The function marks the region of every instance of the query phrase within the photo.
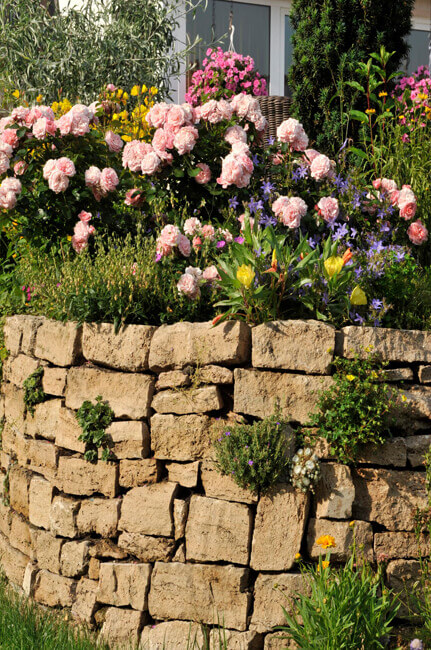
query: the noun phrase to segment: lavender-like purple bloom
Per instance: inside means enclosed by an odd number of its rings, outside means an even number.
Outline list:
[[[383,305],[383,304],[382,300],[375,298],[371,301],[370,306],[371,308],[379,311],[380,310],[382,309]]]
[[[248,463],[249,466],[252,466],[253,464],[253,460],[249,460]]]
[[[262,183],[261,189],[262,187],[263,194],[265,198],[269,197],[269,196],[274,189],[275,189],[273,184],[271,182],[267,181],[267,182]]]
[[[245,242],[245,238],[241,236],[239,236],[234,238],[234,241],[239,244],[243,244]]]
[[[231,208],[235,210],[238,207],[239,203],[236,196],[234,196],[228,200],[229,206]]]

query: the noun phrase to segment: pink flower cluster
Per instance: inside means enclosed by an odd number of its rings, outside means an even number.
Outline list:
[[[76,172],[74,163],[68,157],[62,157],[58,159],[49,159],[45,164],[43,168],[43,176],[45,180],[48,180],[48,185],[51,190],[56,193],[64,192],[69,187],[69,178],[74,176]]]
[[[105,135],[105,141],[107,144],[110,151],[117,153],[122,150],[124,144],[122,138],[111,130],[108,130]]]
[[[216,267],[214,265],[210,265],[202,271],[199,267],[187,267],[184,274],[182,274],[177,284],[177,288],[179,293],[186,296],[191,300],[195,300],[199,299],[201,292],[200,287],[205,284],[212,286],[221,278]]]
[[[9,128],[12,122],[10,116],[0,119],[0,175],[5,173],[10,168],[10,159],[12,158],[14,149],[18,148],[19,140],[15,128]]]
[[[372,182],[374,189],[378,191],[378,198],[381,200],[388,198],[392,205],[398,208],[401,217],[405,220],[410,220],[414,218],[417,208],[417,202],[416,197],[412,190],[410,185],[403,185],[401,190],[399,190],[395,181],[391,179],[379,178]]]
[[[68,135],[72,135],[76,137],[84,135],[90,131],[90,123],[95,119],[95,114],[91,108],[81,104],[76,104],[66,114],[59,118],[55,123],[62,136]]]
[[[17,200],[17,195],[21,192],[22,188],[20,181],[16,178],[8,177],[3,180],[0,185],[0,208],[10,210],[14,208],[16,204]]]
[[[301,123],[297,120],[293,118],[289,118],[281,123],[277,129],[277,137],[280,142],[289,144],[291,151],[305,151],[307,148],[309,140]]]
[[[196,70],[193,74],[186,96],[186,101],[194,106],[204,103],[209,99],[229,98],[236,94],[241,93],[259,96],[267,95],[267,87],[266,80],[255,69],[254,60],[249,56],[245,56],[232,52],[225,52],[219,47],[215,49],[209,48],[206,53],[206,58],[202,61],[203,69]]]
[[[158,171],[161,163],[161,159],[157,154],[152,146],[148,143],[142,142],[138,140],[133,140],[124,147],[122,159],[123,167],[132,170],[130,171],[141,173],[147,175],[151,175]]]
[[[190,257],[192,246],[195,251],[200,251],[204,241],[210,242],[214,242],[218,239],[216,246],[219,249],[224,248],[225,244],[233,242],[233,237],[229,230],[221,228],[215,229],[212,224],[207,224],[203,225],[197,217],[191,217],[185,220],[183,229],[184,235],[178,226],[171,224],[166,225],[162,230],[156,242],[156,250],[157,254],[156,261],[159,261],[163,257],[170,256],[176,249],[184,257]]]
[[[319,201],[316,206],[318,213],[327,223],[331,223],[335,221],[339,214],[339,203],[337,198],[331,197],[322,197]]]
[[[226,156],[222,161],[222,169],[220,177],[217,178],[217,183],[221,185],[224,189],[231,185],[234,185],[239,188],[243,188],[249,185],[254,166],[253,162],[249,155],[249,149],[248,145],[242,142],[237,142],[232,145],[231,153]]]
[[[90,187],[96,200],[99,201],[109,193],[115,190],[119,182],[118,176],[114,169],[109,167],[101,170],[96,166],[91,166],[85,173],[85,184]]]
[[[304,200],[299,197],[294,197],[280,196],[272,205],[272,209],[274,213],[279,219],[281,223],[291,229],[298,228],[300,225],[301,219],[307,214],[308,207]]]
[[[95,233],[95,228],[88,225],[92,217],[92,214],[83,210],[78,215],[79,220],[76,224],[74,228],[74,234],[71,241],[74,249],[78,254],[88,246],[88,241],[89,237]]]
[[[157,260],[161,259],[161,257],[167,256],[173,253],[174,249],[178,250],[183,257],[189,257],[191,253],[191,241],[183,234],[182,234],[178,226],[171,224],[167,224],[162,230],[157,240],[156,244]]]

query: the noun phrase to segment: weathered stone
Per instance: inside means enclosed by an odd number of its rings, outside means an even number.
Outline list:
[[[123,418],[138,420],[147,416],[151,401],[153,390],[154,379],[148,375],[133,373],[122,373],[83,366],[70,369],[68,375],[66,393],[66,406],[73,409],[79,409],[84,400],[95,400],[99,394],[107,401],[114,412],[116,418]]]
[[[62,399],[54,399],[52,400],[48,400],[35,406],[34,416],[29,415],[27,418],[25,432],[29,436],[34,437],[42,437],[54,442],[60,425],[60,416],[62,409]]]
[[[32,597],[36,581],[36,578],[39,570],[36,564],[32,562],[29,562],[26,567],[23,580],[22,587],[24,592],[28,597]]]
[[[61,496],[55,496],[52,502],[50,513],[50,527],[52,532],[56,535],[73,538],[77,535],[78,531],[76,523],[76,515],[80,505],[80,503],[74,499]]]
[[[17,430],[13,431],[13,427],[9,426],[6,421],[2,435],[2,443],[4,451],[11,455],[18,465],[25,469],[28,463],[28,440]]]
[[[249,358],[250,352],[250,329],[245,323],[238,321],[231,321],[213,327],[211,323],[194,323],[180,322],[173,325],[163,325],[156,330],[151,342],[149,361],[150,368],[156,373],[165,370],[182,368],[190,364],[195,365],[221,364],[232,365],[245,362]]]
[[[171,559],[175,549],[175,543],[173,539],[162,537],[158,537],[143,535],[136,533],[129,533],[123,532],[118,539],[118,544],[120,548],[124,549],[127,553],[135,556],[143,562],[168,561]]]
[[[389,530],[398,531],[413,531],[415,527],[415,514],[417,508],[425,508],[427,504],[427,497],[424,474],[416,472],[401,471],[381,469],[377,470],[361,468],[356,470],[353,475],[356,492],[356,497],[353,510],[354,518],[375,522],[384,526]]]
[[[182,370],[174,370],[160,373],[155,386],[156,390],[162,390],[168,388],[180,388],[189,386],[191,384],[191,380],[190,375],[186,372]]]
[[[70,577],[78,577],[82,576],[88,567],[89,559],[89,553],[90,543],[87,541],[71,541],[65,543],[62,548],[61,553],[60,564],[61,574]]]
[[[172,514],[173,506],[173,501],[178,487],[176,483],[165,482],[158,484],[151,484],[131,489],[124,497],[121,510],[121,516],[119,524],[119,530],[156,536],[164,536],[169,537],[173,535],[173,518]]]
[[[101,639],[109,642],[110,646],[116,648],[122,648],[134,647],[138,644],[140,633],[143,623],[143,612],[111,607],[106,610],[105,618],[101,632]]]
[[[78,583],[76,589],[76,595],[72,606],[71,613],[74,618],[75,619],[80,622],[91,623],[96,608],[98,584],[96,581],[85,578],[81,578]]]
[[[39,366],[41,362],[38,360],[20,353],[17,357],[10,359],[7,368],[7,379],[18,387],[23,389],[23,383]]]
[[[210,646],[210,650],[219,650],[220,647],[225,647],[231,650],[261,650],[263,641],[263,635],[253,630],[249,630],[245,632],[234,631],[223,628],[212,628],[209,633]],[[227,644],[224,646],[221,644]]]
[[[393,560],[388,563],[386,570],[388,585],[399,597],[401,604],[397,614],[399,618],[410,618],[414,612],[417,612],[417,602],[415,598],[409,598],[414,592],[416,597],[421,599],[420,588],[416,584],[420,576],[421,566],[419,561],[415,560]]]
[[[425,384],[431,383],[431,366],[421,366],[420,365],[418,374],[419,376],[419,381],[422,383],[427,383]]]
[[[86,451],[86,446],[84,442],[79,440],[79,436],[82,434],[82,430],[76,418],[76,413],[68,408],[62,407],[59,412],[58,424],[56,429],[55,442],[58,447],[68,449],[82,454]]]
[[[416,558],[429,556],[430,552],[430,545],[428,535],[420,535],[419,540],[415,532],[383,532],[374,534],[374,550],[376,558],[381,560],[407,558]]]
[[[224,385],[233,383],[234,379],[232,370],[221,366],[211,365],[206,365],[208,366],[199,367],[195,373],[196,377],[195,378],[199,383],[212,384],[216,384]]]
[[[425,331],[409,330],[401,330],[384,328],[348,326],[342,329],[343,339],[343,357],[352,358],[357,354],[363,359],[368,355],[366,348],[372,347],[373,353],[379,354],[384,361],[415,362],[431,362],[431,333]]]
[[[4,536],[0,534],[0,562],[2,569],[8,580],[20,587],[23,583],[26,568],[30,560],[30,558],[18,550],[12,547]]]
[[[328,551],[321,548],[316,542],[321,536],[330,535],[334,537],[336,546],[330,549],[332,559],[336,561],[347,561],[351,554],[351,547],[355,537],[357,550],[360,557],[364,556],[366,560],[373,562],[373,533],[371,524],[363,521],[356,521],[351,525],[346,521],[331,521],[327,519],[310,519],[308,527],[307,540],[308,551],[312,559],[316,559],[321,555],[325,556]]]
[[[191,488],[196,487],[198,481],[200,464],[199,461],[188,463],[182,463],[170,462],[166,463],[166,468],[168,471],[168,477],[170,482],[175,482],[184,487]]]
[[[122,327],[116,334],[114,325],[106,323],[96,324],[85,323],[83,327],[82,347],[85,359],[100,365],[127,371],[142,371],[148,369],[148,361],[151,339],[156,328],[152,326],[142,325],[129,325]]]
[[[206,496],[229,501],[235,501],[245,503],[253,503],[257,502],[258,498],[257,494],[250,491],[237,485],[230,476],[221,474],[215,467],[213,461],[203,461],[201,467],[201,480]]]
[[[140,648],[143,650],[163,650],[167,648],[170,650],[183,650],[188,647],[204,647],[204,638],[200,624],[187,621],[167,621],[153,625],[144,627],[141,635]]]
[[[357,458],[358,463],[368,463],[383,466],[405,467],[407,463],[407,458],[406,439],[402,438],[395,438],[380,445],[371,445],[371,444],[363,446]]]
[[[95,540],[93,545],[90,550],[91,557],[115,559],[119,560],[127,558],[127,553],[126,553],[115,544],[115,543],[108,539],[100,539],[96,541]]]
[[[14,430],[24,434],[25,422],[25,414],[24,391],[16,387],[10,383],[5,383],[2,385],[2,389],[4,396],[4,414],[7,422]]]
[[[62,456],[59,460],[56,484],[59,489],[69,494],[80,495],[91,495],[96,493],[100,493],[110,497],[115,497],[118,489],[118,465],[108,462],[100,462],[93,464],[80,458]]]
[[[3,328],[4,342],[6,350],[12,355],[18,355],[20,351],[20,347],[22,336],[21,320],[21,316],[16,315],[14,316],[10,316],[6,318]]]
[[[37,330],[35,349],[35,357],[46,360],[57,366],[70,366],[74,364],[80,359],[81,351],[82,327],[77,327],[77,324],[73,322],[62,322],[45,319]]]
[[[173,511],[174,517],[174,536],[175,540],[182,539],[185,535],[185,530],[187,519],[189,507],[189,502],[181,499],[174,499],[174,507]]]
[[[143,421],[115,421],[106,430],[106,435],[111,447],[110,447],[113,457],[117,459],[138,459],[148,457],[150,450],[150,436],[148,427]]]
[[[160,463],[155,459],[151,458],[152,459],[129,460],[121,460],[119,464],[119,486],[129,488],[139,487],[147,483],[154,483],[158,481],[160,477],[161,469]]]
[[[111,499],[94,498],[81,501],[81,505],[77,517],[77,525],[79,534],[87,534],[94,533],[103,537],[113,537],[117,534],[117,529],[120,512],[121,499]]]
[[[29,492],[29,521],[35,526],[47,529],[50,529],[50,511],[53,494],[53,487],[49,481],[37,476],[33,476],[30,483]]]
[[[29,524],[16,513],[12,513],[9,540],[10,545],[17,549],[30,558],[32,554],[32,545]]]
[[[351,517],[352,511],[352,507],[355,497],[355,490],[350,470],[347,466],[333,463],[324,463],[321,468],[321,477],[317,485],[315,497],[316,509],[316,514],[317,518],[326,517],[336,519],[345,519]]]
[[[264,650],[297,650],[299,647],[293,640],[286,637],[286,633],[280,632],[274,632],[276,633],[266,635],[264,641]]]
[[[405,439],[407,450],[407,457],[409,462],[412,467],[421,467],[424,463],[424,457],[431,447],[431,435],[418,435],[414,436],[409,436]]]
[[[328,374],[332,363],[335,345],[335,327],[317,321],[290,320],[282,321],[266,322],[252,329],[252,366],[261,368],[298,370],[313,374]]]
[[[118,607],[129,606],[137,610],[144,611],[148,609],[148,593],[150,586],[150,578],[153,567],[149,564],[119,563],[103,563],[100,567],[100,575],[98,595],[97,596],[98,602],[117,606]]]
[[[42,379],[42,387],[45,394],[55,396],[63,396],[65,391],[67,375],[67,371],[65,368],[49,367],[45,367]]]
[[[273,626],[283,625],[285,622],[282,606],[291,614],[293,610],[293,603],[292,598],[298,593],[305,594],[309,594],[310,590],[306,580],[302,574],[298,573],[285,573],[274,575],[259,574],[256,580],[254,588],[254,603],[253,614],[251,620],[251,628],[261,632],[272,630]]]
[[[172,563],[156,563],[152,575],[149,599],[149,610],[152,617],[156,619],[171,619],[198,620],[204,623],[212,624],[223,621],[226,628],[230,628],[242,631],[246,629],[248,608],[250,600],[250,594],[246,592],[248,581],[248,569],[229,565],[225,566],[215,565]]]
[[[172,559],[173,562],[186,562],[186,553],[185,546],[184,542],[181,542],[175,554]]]
[[[384,376],[384,380],[387,382],[413,381],[414,377],[413,369],[407,367],[405,368],[396,368],[384,369],[383,372]]]
[[[10,468],[9,479],[9,494],[10,504],[13,509],[27,518],[29,517],[29,493],[31,474],[23,468],[16,466]]]
[[[159,413],[165,414],[168,413],[183,414],[204,413],[221,409],[223,405],[222,397],[218,387],[214,386],[199,388],[194,388],[187,390],[167,390],[157,393],[154,397],[152,403],[152,408]]]
[[[9,506],[7,489],[6,488],[4,475],[0,473],[0,533],[4,535],[8,538],[10,532],[11,516],[12,512]]]
[[[19,316],[20,320],[20,327],[22,332],[21,347],[21,351],[25,354],[34,356],[35,351],[36,337],[39,327],[45,321],[44,317],[28,315]]]
[[[417,427],[414,420],[426,420],[428,427],[431,416],[431,387],[419,386],[413,386],[407,390],[403,390],[403,394],[406,399],[404,406],[406,408],[395,409],[395,414],[397,418],[397,424],[406,428],[407,432],[415,431]]]
[[[60,561],[61,549],[64,543],[63,539],[54,536],[49,532],[41,530],[36,530],[33,534],[33,544],[37,561],[39,568],[48,570],[55,573],[60,573]]]
[[[45,440],[40,440],[28,439],[26,442],[27,464],[31,470],[42,474],[49,479],[54,479],[57,470],[58,454],[58,450],[52,442]]]
[[[73,603],[76,583],[73,579],[57,575],[43,569],[37,575],[34,591],[34,598],[37,602],[52,607],[71,607]]]
[[[100,560],[94,557],[90,557],[88,568],[88,575],[89,579],[97,581],[99,580],[100,570],[100,564],[101,564]]]
[[[194,460],[210,456],[212,452],[212,443],[214,436],[212,419],[204,415],[189,415],[181,416],[156,414],[151,419],[151,445],[155,457],[161,459],[184,461]]]
[[[251,510],[247,505],[238,503],[208,498],[197,495],[192,495],[186,529],[186,548],[187,560],[198,561],[224,561],[244,565],[248,565],[251,530],[253,518]]]
[[[281,373],[237,368],[234,372],[235,381],[234,388],[234,411],[263,418],[272,415],[278,402],[281,414],[290,420],[305,424],[309,419],[309,413],[315,408],[318,398],[316,392],[329,388],[333,382],[332,377],[322,377]]]
[[[290,569],[295,561],[295,556],[299,551],[307,517],[309,502],[308,495],[294,490],[289,484],[278,484],[259,500],[256,515],[251,554],[250,566],[255,570],[272,571],[282,571]]]

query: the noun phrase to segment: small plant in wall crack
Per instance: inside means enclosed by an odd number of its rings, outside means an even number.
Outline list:
[[[33,417],[35,410],[35,406],[46,400],[46,395],[43,389],[42,380],[44,372],[44,368],[41,366],[31,373],[23,383],[24,391],[24,400],[26,411],[30,413]]]
[[[75,415],[82,431],[78,439],[85,443],[86,449],[83,457],[90,462],[97,462],[99,449],[103,450],[102,451],[101,459],[105,461],[109,459],[110,455],[109,441],[106,432],[114,417],[114,413],[108,403],[103,401],[101,396],[97,396],[95,405],[90,400],[85,400]]]

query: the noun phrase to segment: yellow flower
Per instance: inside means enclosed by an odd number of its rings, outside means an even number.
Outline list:
[[[353,375],[349,374],[350,375],[346,375],[346,379],[351,382],[352,381],[353,381],[357,378]]]
[[[428,94],[423,93],[419,93],[418,96],[418,97],[420,100],[424,100],[427,99],[428,95]]]
[[[329,277],[330,278],[339,273],[344,266],[344,262],[342,257],[338,256],[331,256],[324,261],[324,267]]]
[[[153,86],[153,87],[150,88],[150,92],[153,96],[154,95],[158,94],[158,89]]]
[[[16,98],[19,98],[20,94],[19,89],[18,91],[17,89],[12,92],[12,96]]]
[[[350,300],[351,304],[357,306],[362,305],[366,305],[367,303],[367,299],[366,295],[362,289],[357,285],[353,290],[350,296]]]
[[[130,142],[132,139],[132,137],[128,135],[122,135],[121,137],[123,141],[128,142]]]
[[[119,88],[116,93],[118,99],[120,99],[121,98],[123,94],[123,90]]]
[[[407,400],[407,399],[405,395],[402,395],[401,397],[401,401],[404,402],[408,401]]]
[[[125,100],[129,99],[129,96],[127,92],[124,92],[123,97],[124,101]]]
[[[321,536],[316,540],[316,544],[320,546],[324,549],[335,547],[336,547],[335,539],[333,536],[329,535],[322,535],[324,536]]]
[[[378,379],[378,373],[375,371],[371,371],[370,375],[372,379]]]
[[[349,527],[353,528],[354,527],[356,522],[354,521],[356,520],[353,520],[349,522]]]
[[[43,97],[40,93],[36,98],[36,102],[40,104],[41,102],[42,104]]]
[[[134,85],[131,90],[130,94],[132,95],[130,96],[138,96],[140,92],[140,87],[136,85]]]
[[[240,283],[249,289],[255,277],[255,273],[251,266],[243,264],[237,270],[236,276]]]
[[[322,561],[321,562],[321,566],[323,570],[327,569],[329,566],[329,561],[324,560]],[[318,565],[317,570],[318,574],[320,571],[320,565]]]
[[[372,109],[367,109],[366,108],[365,113],[369,115],[371,114],[374,114],[376,112],[375,109],[371,108]]]
[[[145,84],[143,85],[142,86],[141,92],[143,93],[146,93],[148,90],[147,86]]]
[[[71,241],[72,240],[72,236],[70,235],[68,235],[67,238],[68,241]]]
[[[404,115],[400,115],[397,117],[401,120],[405,118],[405,116]]]
[[[296,553],[295,556],[295,560],[300,560],[302,556],[301,555],[300,553]]]
[[[379,97],[385,97],[389,94],[387,92],[383,91],[379,93]]]

